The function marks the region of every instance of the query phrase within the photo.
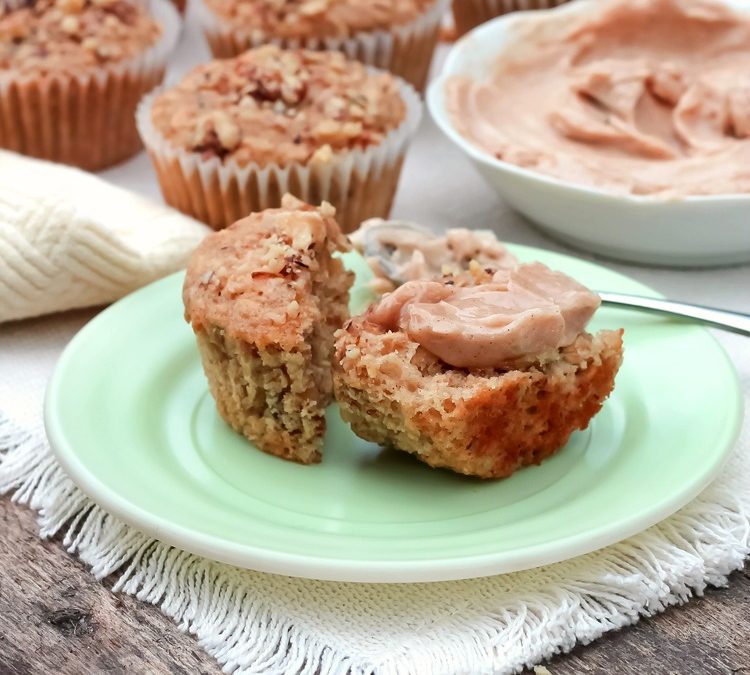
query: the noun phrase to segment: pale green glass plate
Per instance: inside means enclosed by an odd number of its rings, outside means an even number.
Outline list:
[[[382,450],[353,436],[332,405],[322,465],[302,467],[261,453],[221,422],[208,392],[192,333],[182,316],[181,275],[174,275],[134,293],[100,314],[75,337],[63,354],[47,391],[46,426],[53,449],[72,479],[97,503],[133,526],[169,544],[214,559],[262,571],[337,581],[404,582],[459,579],[520,570],[577,556],[626,538],[665,518],[692,499],[716,476],[738,433],[742,410],[736,373],[722,349],[705,330],[671,320],[620,310],[600,309],[592,327],[625,328],[626,356],[612,397],[586,431],[575,434],[563,450],[540,466],[523,469],[507,480],[483,482],[426,467],[403,453]],[[512,247],[523,260],[539,260],[567,272],[595,289],[653,294],[641,284],[593,264],[541,250]],[[356,269],[360,285],[353,301],[361,306],[368,294],[361,284],[368,276],[359,257],[348,255],[348,264]]]

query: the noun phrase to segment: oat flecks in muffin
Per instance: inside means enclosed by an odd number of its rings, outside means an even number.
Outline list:
[[[279,208],[253,214],[226,229],[208,236],[195,252],[189,264],[183,293],[186,315],[195,332],[209,384],[220,414],[234,428],[265,452],[302,463],[320,462],[325,424],[325,408],[332,398],[331,365],[334,332],[348,318],[348,292],[353,277],[331,253],[349,248],[335,221],[333,208],[325,204],[318,210],[287,195]]]
[[[325,162],[336,152],[377,145],[405,119],[406,110],[396,80],[387,73],[371,74],[360,64],[337,52],[317,52],[302,50],[285,50],[269,45],[248,51],[236,58],[217,61],[196,68],[177,85],[156,97],[152,110],[152,120],[156,129],[172,146],[199,153],[206,157],[232,158],[240,167],[254,162],[260,165],[318,162]]]
[[[162,32],[160,26],[147,12],[142,5],[132,0],[34,0],[14,9],[0,7],[0,71],[11,70],[17,75],[72,75],[111,63],[123,61],[138,56],[156,44]]]
[[[393,27],[411,22],[435,4],[435,0],[204,0],[211,10],[234,26],[254,35],[284,38],[335,37],[348,37],[360,31],[389,30]]]

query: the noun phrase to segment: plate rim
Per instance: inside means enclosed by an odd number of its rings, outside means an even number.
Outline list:
[[[668,518],[695,498],[715,479],[731,455],[741,428],[744,410],[738,373],[725,349],[708,330],[699,327],[712,341],[732,380],[733,405],[730,420],[719,439],[723,448],[709,469],[657,506],[622,522],[616,527],[608,525],[566,537],[550,550],[548,544],[541,543],[510,551],[451,557],[443,555],[432,560],[361,560],[295,553],[264,548],[250,543],[239,544],[215,535],[195,531],[156,515],[120,496],[88,470],[64,436],[59,421],[53,413],[54,400],[58,396],[65,367],[90,327],[120,305],[154,285],[183,274],[177,272],[132,293],[118,301],[93,318],[66,346],[57,363],[47,386],[44,403],[44,424],[51,449],[72,482],[105,511],[146,535],[174,547],[215,561],[261,572],[327,581],[373,583],[410,583],[452,581],[515,572],[561,562],[602,549],[631,537]],[[511,250],[533,254],[537,251],[597,267],[602,265],[554,251],[519,245],[510,245]],[[638,284],[655,296],[660,295],[636,279],[604,267],[608,272]]]

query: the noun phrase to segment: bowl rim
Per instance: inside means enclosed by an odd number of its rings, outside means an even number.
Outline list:
[[[574,0],[548,9],[518,11],[499,16],[475,28],[460,38],[451,48],[438,74],[429,85],[425,95],[425,101],[431,117],[443,133],[466,154],[476,162],[501,172],[513,174],[527,180],[536,181],[552,188],[564,190],[601,201],[624,202],[634,206],[656,206],[675,204],[725,204],[729,202],[741,203],[750,202],[750,193],[735,193],[700,195],[640,195],[616,193],[592,186],[571,182],[510,163],[496,158],[463,136],[454,126],[450,115],[445,107],[444,94],[446,81],[456,73],[471,45],[476,42],[491,42],[498,37],[531,20],[538,21],[547,16],[558,16],[566,14],[582,14],[588,11],[595,11],[599,4],[596,0]],[[746,4],[741,0],[715,0],[736,12],[750,16],[750,4]]]

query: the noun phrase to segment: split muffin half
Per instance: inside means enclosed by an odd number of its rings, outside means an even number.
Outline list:
[[[470,271],[433,280],[411,280],[383,298],[337,332],[334,365],[334,386],[343,417],[361,438],[410,453],[427,464],[482,478],[505,478],[523,466],[538,463],[563,447],[574,430],[585,428],[611,392],[622,358],[622,331],[602,331],[593,336],[584,329],[600,303],[599,297],[571,278],[537,263],[494,271],[482,269],[475,262]]]
[[[279,208],[252,214],[227,228],[208,236],[194,253],[189,265],[183,291],[186,319],[193,326],[212,396],[224,421],[267,453],[305,464],[320,462],[325,428],[325,409],[332,399],[331,362],[334,332],[348,317],[348,292],[354,278],[333,253],[347,250],[349,246],[334,218],[335,210],[328,204],[315,208],[287,195]]]

